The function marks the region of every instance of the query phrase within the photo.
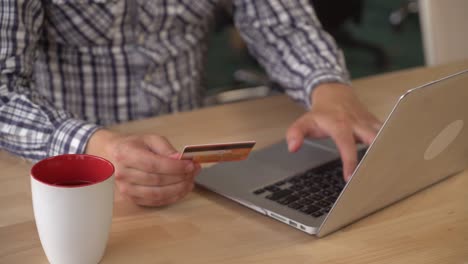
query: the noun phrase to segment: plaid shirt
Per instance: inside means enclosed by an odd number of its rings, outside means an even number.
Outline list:
[[[210,31],[214,10],[220,1],[212,0],[1,0],[0,7],[0,148],[34,161],[50,156],[65,153],[83,153],[90,135],[101,126],[173,112],[189,110],[201,106],[201,87],[207,36]],[[272,79],[281,84],[292,98],[309,104],[309,95],[314,86],[324,82],[349,82],[342,55],[330,36],[323,31],[308,0],[233,0],[233,13],[236,25],[249,46],[251,52],[265,68]]]

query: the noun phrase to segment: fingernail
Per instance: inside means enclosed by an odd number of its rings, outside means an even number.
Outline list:
[[[296,141],[295,139],[292,139],[288,141],[288,149],[291,153],[293,151]]]
[[[345,180],[347,183],[349,181],[352,175],[350,174],[348,175],[346,175]]]
[[[180,153],[176,152],[169,155],[169,157],[173,159],[179,159],[180,157]]]
[[[192,172],[194,169],[195,168],[193,163],[191,162],[186,166],[185,170],[187,173]]]

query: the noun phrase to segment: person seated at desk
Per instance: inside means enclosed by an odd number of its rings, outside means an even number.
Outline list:
[[[187,111],[201,106],[203,64],[206,51],[206,42],[217,1],[199,0],[158,1],[128,0],[3,0],[0,9],[0,147],[5,150],[34,162],[50,156],[66,153],[88,153],[109,159],[116,167],[116,183],[119,190],[137,204],[145,206],[161,206],[177,202],[193,188],[194,178],[201,169],[198,164],[175,159],[177,152],[167,139],[157,134],[137,135],[125,135],[109,131],[104,127],[112,124],[180,111]],[[337,144],[344,164],[344,176],[348,177],[356,165],[356,140],[369,143],[373,140],[380,125],[378,120],[361,104],[349,86],[349,81],[342,54],[332,39],[322,28],[314,13],[312,6],[305,0],[281,0],[275,1],[233,0],[235,21],[252,53],[266,69],[272,79],[282,85],[291,98],[301,102],[310,109],[291,125],[286,134],[290,152],[298,151],[305,137],[320,137],[331,136]]]

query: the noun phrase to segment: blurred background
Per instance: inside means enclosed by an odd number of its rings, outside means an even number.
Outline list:
[[[406,68],[424,65],[424,58],[420,19],[418,15],[418,5],[416,0],[382,0],[374,1],[352,0],[311,0],[318,17],[327,31],[333,36],[344,53],[352,79]],[[218,15],[215,32],[211,38],[208,53],[206,84],[208,96],[247,87],[260,86],[268,82],[262,69],[249,54],[244,44],[229,18],[229,11],[220,11]],[[261,95],[264,91],[256,91]]]

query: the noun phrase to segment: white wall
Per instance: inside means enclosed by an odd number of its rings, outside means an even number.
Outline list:
[[[466,59],[468,59],[468,0],[419,0],[420,15],[426,64],[431,66]]]

